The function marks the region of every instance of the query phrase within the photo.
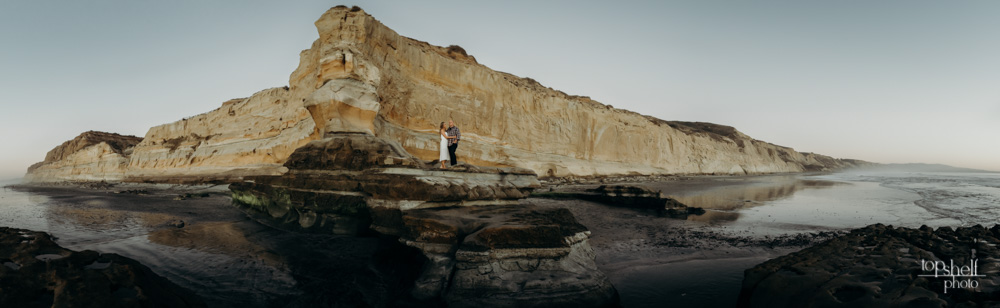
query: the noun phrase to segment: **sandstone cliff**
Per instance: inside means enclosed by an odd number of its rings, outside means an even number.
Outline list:
[[[315,23],[320,37],[308,49],[301,52],[299,67],[290,75],[288,87],[264,90],[244,99],[235,99],[210,112],[152,128],[127,159],[123,179],[131,181],[179,181],[231,180],[251,175],[276,175],[287,171],[281,167],[295,149],[330,133],[345,132],[367,133],[402,144],[405,150],[424,160],[436,159],[438,139],[436,132],[439,123],[452,118],[463,131],[458,160],[478,165],[524,167],[544,176],[632,174],[744,174],[836,169],[860,163],[797,151],[751,138],[730,127],[706,123],[669,122],[602,104],[581,96],[573,96],[543,86],[536,81],[493,70],[480,64],[459,46],[439,47],[399,35],[359,8],[335,7],[326,12]],[[36,168],[27,177],[36,180],[77,180],[92,172],[85,170],[35,174]],[[104,153],[79,154],[76,160],[107,161]],[[47,159],[43,166],[58,163]]]
[[[88,131],[56,147],[47,153],[45,160],[29,167],[25,180],[33,182],[56,181],[119,181],[123,180],[129,154],[142,138],[103,132]]]

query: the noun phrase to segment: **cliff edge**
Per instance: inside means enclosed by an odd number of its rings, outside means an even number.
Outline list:
[[[731,127],[700,122],[670,122],[601,104],[586,97],[569,95],[544,86],[533,80],[493,70],[479,63],[459,46],[440,47],[401,36],[359,8],[339,7],[329,9],[315,23],[320,38],[300,54],[300,64],[289,77],[289,86],[264,90],[246,98],[227,101],[213,111],[151,128],[130,153],[98,151],[50,157],[28,170],[28,181],[109,180],[169,182],[235,181],[247,176],[278,175],[288,171],[282,165],[297,148],[333,133],[351,132],[368,134],[400,143],[406,151],[424,160],[434,160],[437,154],[439,122],[454,120],[463,132],[458,160],[476,165],[528,168],[543,176],[579,176],[625,174],[747,174],[831,170],[864,163],[807,153],[750,138]],[[101,163],[115,168],[91,168]]]

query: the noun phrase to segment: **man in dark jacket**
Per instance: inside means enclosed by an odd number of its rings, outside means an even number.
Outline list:
[[[448,149],[450,157],[450,162],[452,166],[456,165],[457,161],[456,151],[461,138],[461,134],[458,127],[455,124],[453,120],[449,120],[449,127],[446,131],[447,135],[456,137],[456,138],[448,140]]]

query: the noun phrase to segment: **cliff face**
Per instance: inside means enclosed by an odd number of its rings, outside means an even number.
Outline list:
[[[249,175],[281,174],[285,170],[281,165],[295,149],[313,140],[315,127],[308,111],[303,107],[301,102],[290,98],[288,88],[273,88],[258,92],[249,98],[230,100],[215,110],[179,121],[154,127],[149,130],[143,140],[136,147],[130,158],[125,175],[126,181],[183,181],[222,180]]]
[[[127,156],[142,139],[134,136],[125,136],[117,134],[93,131],[88,131],[56,147],[47,153],[45,160],[29,167],[25,180],[33,182],[62,181],[122,181],[128,161]]]
[[[461,129],[463,138],[459,148],[459,161],[486,166],[513,166],[531,169],[543,176],[679,173],[742,174],[835,169],[859,163],[805,153],[750,138],[730,127],[706,123],[668,122],[601,104],[586,97],[572,96],[543,86],[533,80],[521,78],[480,65],[459,46],[439,47],[398,35],[359,8],[331,8],[315,22],[320,36],[310,48],[301,52],[299,67],[290,75],[288,87],[263,90],[246,99],[231,100],[215,111],[152,128],[128,159],[123,178],[132,181],[231,179],[251,175],[272,175],[286,172],[281,166],[296,148],[332,133],[347,132],[363,133],[398,142],[409,152],[424,160],[434,160],[437,155],[439,123],[453,119]]]
[[[291,77],[292,89],[306,92],[321,84],[352,78],[374,86],[380,101],[373,128],[376,135],[402,143],[406,150],[424,159],[434,159],[438,140],[435,131],[440,122],[452,119],[462,128],[463,140],[459,147],[460,159],[474,164],[519,166],[535,170],[538,174],[554,176],[638,173],[715,173],[732,174],[805,171],[840,167],[852,163],[796,151],[753,139],[733,129],[704,129],[725,127],[704,123],[667,122],[598,103],[585,97],[571,96],[543,86],[535,81],[488,69],[458,47],[442,48],[401,36],[362,11],[333,8],[316,21],[320,36],[310,49],[303,52],[300,66]]]

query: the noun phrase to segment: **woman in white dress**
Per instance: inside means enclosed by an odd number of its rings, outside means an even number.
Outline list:
[[[441,169],[445,169],[447,168],[445,163],[451,158],[448,151],[448,139],[450,139],[446,131],[445,123],[441,122],[439,130],[439,133],[441,137],[440,142],[440,151],[439,160],[441,164]]]

